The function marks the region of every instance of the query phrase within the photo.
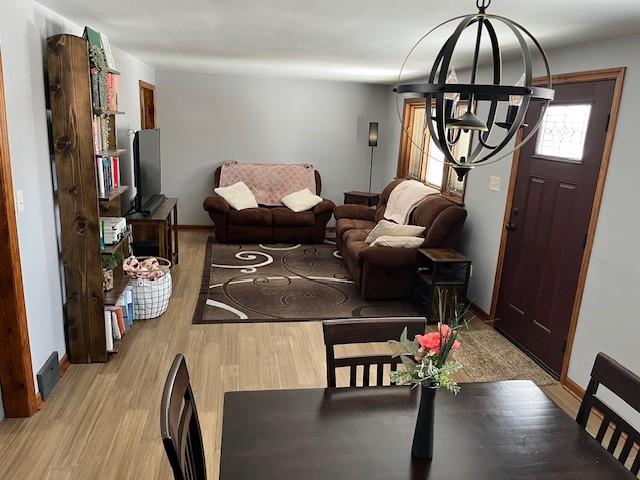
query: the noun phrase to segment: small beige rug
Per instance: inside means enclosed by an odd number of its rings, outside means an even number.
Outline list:
[[[474,382],[512,380],[532,380],[539,386],[555,384],[557,381],[525,354],[505,338],[493,329],[471,330],[460,330],[459,336],[462,346],[455,354],[456,360],[463,365],[463,370]]]

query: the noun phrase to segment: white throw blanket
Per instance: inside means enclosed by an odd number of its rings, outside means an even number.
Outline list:
[[[388,200],[384,216],[385,219],[401,224],[407,224],[413,210],[426,196],[440,193],[435,189],[415,180],[407,180],[397,185],[392,191]]]

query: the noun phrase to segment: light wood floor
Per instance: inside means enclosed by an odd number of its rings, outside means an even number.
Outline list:
[[[106,364],[72,365],[40,412],[30,419],[8,419],[0,424],[0,479],[16,479],[172,479],[159,437],[159,412],[161,391],[166,374],[176,353],[183,352],[187,357],[204,436],[209,478],[218,478],[223,392],[231,390],[325,387],[324,348],[320,322],[258,324],[192,325],[191,320],[198,293],[204,259],[206,234],[201,232],[180,232],[181,263],[173,270],[174,290],[169,310],[159,319],[138,322],[128,334],[119,353]],[[575,417],[578,401],[560,386],[544,387],[545,392],[570,415]]]

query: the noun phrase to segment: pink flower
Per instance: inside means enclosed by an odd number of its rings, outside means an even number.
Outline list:
[[[457,340],[455,340],[452,345],[451,350],[452,351],[456,351],[460,346],[461,345],[459,341]]]
[[[430,354],[435,354],[439,353],[440,349],[440,334],[437,332],[430,332],[425,335],[417,335],[417,339],[420,346],[426,350]]]
[[[440,334],[443,338],[443,341],[446,341],[448,339],[452,332],[451,328],[448,325],[444,324],[439,324],[439,330]]]

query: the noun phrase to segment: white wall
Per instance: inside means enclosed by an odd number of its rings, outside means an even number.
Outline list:
[[[25,211],[17,215],[19,241],[34,377],[36,372],[55,349],[61,357],[66,353],[62,307],[62,285],[57,238],[58,225],[53,185],[52,160],[49,150],[45,97],[44,66],[46,62],[46,37],[58,33],[81,34],[81,28],[35,2],[0,0],[0,47],[2,51],[10,151],[14,189],[24,191]],[[114,55],[122,74],[120,90],[122,108],[129,112],[120,121],[118,135],[125,128],[140,128],[139,104],[137,91],[138,79],[154,82],[154,70],[115,48]]]
[[[637,112],[640,108],[640,92],[636,87],[640,82],[640,36],[548,52],[552,71],[557,74],[623,66],[627,69],[621,107],[594,244],[569,367],[569,378],[586,388],[595,356],[600,350],[607,353],[635,372],[640,374],[640,357],[636,351],[640,335],[640,315],[637,310],[635,294],[640,284],[640,255],[636,254],[640,227],[637,221],[639,216],[634,194],[640,183],[640,160],[638,154]],[[469,298],[487,313],[490,309],[512,158],[507,158],[496,163],[474,169],[468,177],[465,201],[468,215],[459,249],[473,259],[473,274],[470,285]],[[399,122],[389,143],[387,172],[395,171],[400,135]],[[391,93],[387,123],[398,122],[395,106],[395,95]],[[622,403],[614,401],[616,407],[625,410],[628,417],[640,427],[640,417]],[[502,179],[501,192],[489,191],[489,176],[497,176]],[[505,74],[513,74],[513,66],[505,65]]]
[[[380,132],[379,146],[375,150],[373,189],[378,191],[387,180],[382,159],[385,154],[387,97],[388,86],[268,77],[256,77],[163,71],[157,71],[157,90],[158,125],[161,130],[162,180],[163,194],[180,197],[180,223],[209,225],[211,221],[202,207],[202,200],[212,192],[214,169],[223,162],[232,159],[249,163],[312,163],[322,176],[322,196],[342,204],[344,190],[368,190],[370,152],[367,141],[369,121],[378,121]]]
[[[1,5],[0,28],[0,45],[2,51],[10,152],[14,190],[24,191],[25,211],[17,216],[19,243],[32,357],[34,372],[38,370],[52,351],[57,350],[62,356],[65,352],[61,295],[61,285],[58,269],[58,256],[45,107],[44,86],[42,66],[42,44],[35,22],[34,4],[28,1],[14,2],[3,0]]]

